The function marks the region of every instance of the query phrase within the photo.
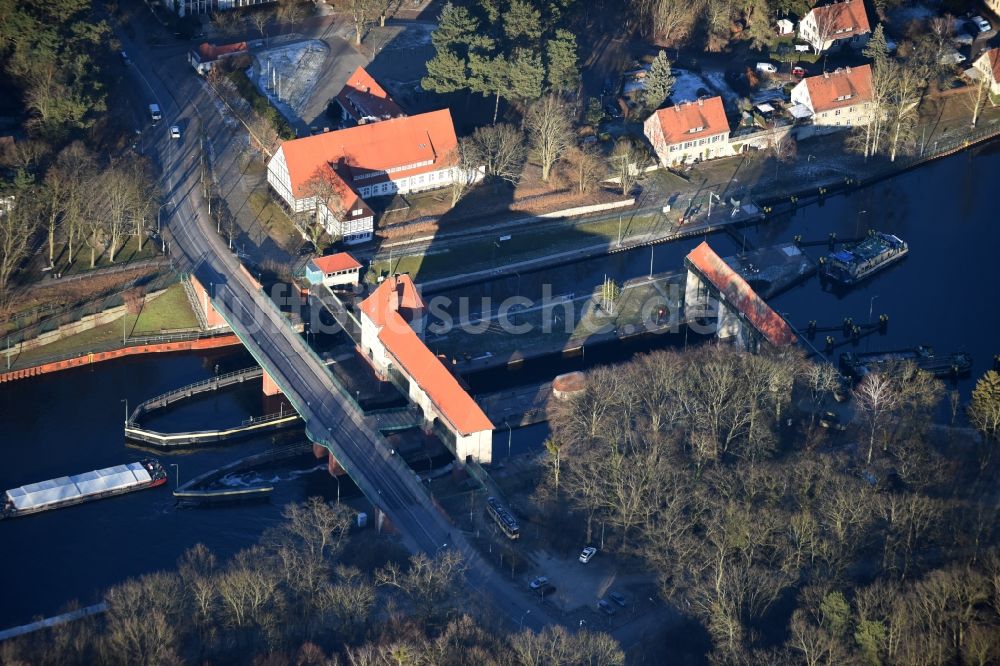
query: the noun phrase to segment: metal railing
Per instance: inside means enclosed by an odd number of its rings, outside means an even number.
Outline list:
[[[216,389],[262,376],[263,370],[259,367],[251,367],[215,376],[169,391],[144,401],[135,408],[129,418],[130,423],[137,422],[139,418],[153,407],[161,407],[198,393]]]

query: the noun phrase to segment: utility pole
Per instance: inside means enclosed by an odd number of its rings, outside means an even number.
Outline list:
[[[650,249],[651,250],[650,257],[650,264],[649,277],[652,278],[653,273],[654,255],[654,251],[655,245],[650,244]]]

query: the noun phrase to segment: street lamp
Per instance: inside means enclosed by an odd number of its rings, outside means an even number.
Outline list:
[[[174,468],[175,474],[175,488],[179,487],[179,464],[175,463],[171,463],[170,466]]]
[[[532,610],[526,610],[521,616],[519,619],[519,631],[523,629],[523,621],[525,616],[530,614]]]
[[[163,208],[169,205],[174,205],[173,200],[170,200],[160,206],[158,210],[157,217],[157,234],[161,233],[161,213]]]
[[[872,323],[873,304],[875,299],[879,298],[879,295],[875,295],[870,298],[870,303],[868,319],[868,324],[870,328]],[[870,340],[871,336],[870,335],[866,341],[866,351],[870,351]]]
[[[129,424],[129,418],[128,403],[127,399],[121,399],[120,402],[124,404],[124,410],[125,418],[124,423],[127,428]]]
[[[509,421],[505,421],[505,424],[508,429],[508,460],[511,456],[512,434],[511,427]]]

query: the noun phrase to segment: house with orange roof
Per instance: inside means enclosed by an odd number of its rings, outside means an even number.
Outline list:
[[[686,256],[685,263],[688,271],[685,289],[685,318],[692,322],[698,319],[713,319],[715,334],[719,339],[732,341],[751,351],[756,351],[762,342],[778,348],[797,345],[798,337],[782,316],[773,310],[751,287],[743,277],[714,252],[707,242],[703,242]]]
[[[351,119],[356,124],[363,124],[402,116],[406,115],[388,93],[363,67],[359,66],[348,79],[344,86],[335,98],[346,117]]]
[[[721,97],[717,96],[679,104],[658,110],[644,122],[644,134],[650,142],[661,164],[666,167],[699,159],[703,160],[732,155],[732,151],[729,142],[730,127],[726,116]]]
[[[489,463],[492,459],[492,438],[493,424],[447,367],[426,345],[421,338],[425,320],[424,303],[408,274],[385,279],[359,307],[361,326],[361,349],[378,373],[392,380],[422,412],[428,429],[435,429],[447,436],[459,461],[463,462],[470,458],[480,463]]]
[[[810,44],[816,53],[819,53],[846,45],[856,48],[864,46],[870,36],[871,30],[863,0],[840,0],[826,5],[814,7],[800,20],[798,33],[800,39]]]
[[[314,258],[307,262],[305,270],[305,276],[311,285],[322,284],[329,287],[359,284],[361,265],[354,257],[345,252]]]
[[[401,194],[449,186],[460,173],[455,159],[458,145],[450,110],[444,109],[411,116],[398,117],[284,142],[268,162],[268,183],[293,213],[316,211],[318,218],[332,235],[341,237],[347,244],[368,241],[373,237],[374,215],[364,200],[374,197]]]
[[[991,95],[1000,95],[1000,48],[994,47],[984,52],[973,63],[973,68],[989,82],[990,90]]]
[[[241,42],[223,45],[214,45],[206,42],[188,53],[188,61],[197,73],[204,76],[213,68],[216,62],[226,58],[248,53],[248,46],[246,42]]]
[[[833,131],[866,125],[870,122],[873,114],[872,101],[872,77],[870,65],[845,68],[802,79],[792,90],[790,98],[792,103],[800,105],[808,111],[810,120],[817,133]]]

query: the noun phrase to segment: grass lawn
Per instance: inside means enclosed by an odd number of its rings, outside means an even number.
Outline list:
[[[257,221],[280,246],[290,250],[296,249],[300,243],[302,236],[286,212],[269,194],[265,180],[253,190],[248,203]]]
[[[129,314],[123,323],[122,317],[101,326],[66,337],[51,343],[25,352],[13,360],[21,368],[34,360],[59,355],[76,353],[83,354],[98,348],[107,348],[111,345],[120,345],[123,338],[123,326],[128,337],[135,337],[158,334],[162,331],[198,327],[198,321],[191,309],[181,284],[177,283],[169,287],[165,293],[146,305],[138,316]]]
[[[451,245],[439,251],[426,254],[393,256],[390,270],[388,254],[381,256],[372,262],[368,280],[372,281],[380,272],[408,273],[415,279],[426,280],[452,275],[458,270],[467,271],[481,270],[496,266],[504,265],[558,251],[564,251],[617,240],[619,232],[619,219],[611,219],[587,224],[546,228],[533,232],[512,233],[510,240],[504,241],[497,248],[495,238],[481,238],[465,243]],[[660,214],[637,216],[623,214],[620,228],[623,241],[627,241],[630,237],[654,230],[666,222]]]
[[[145,306],[134,323],[132,329],[132,336],[154,334],[168,330],[199,327],[198,320],[191,308],[183,287],[179,282],[168,287],[166,292]],[[135,318],[129,314],[130,319]]]

